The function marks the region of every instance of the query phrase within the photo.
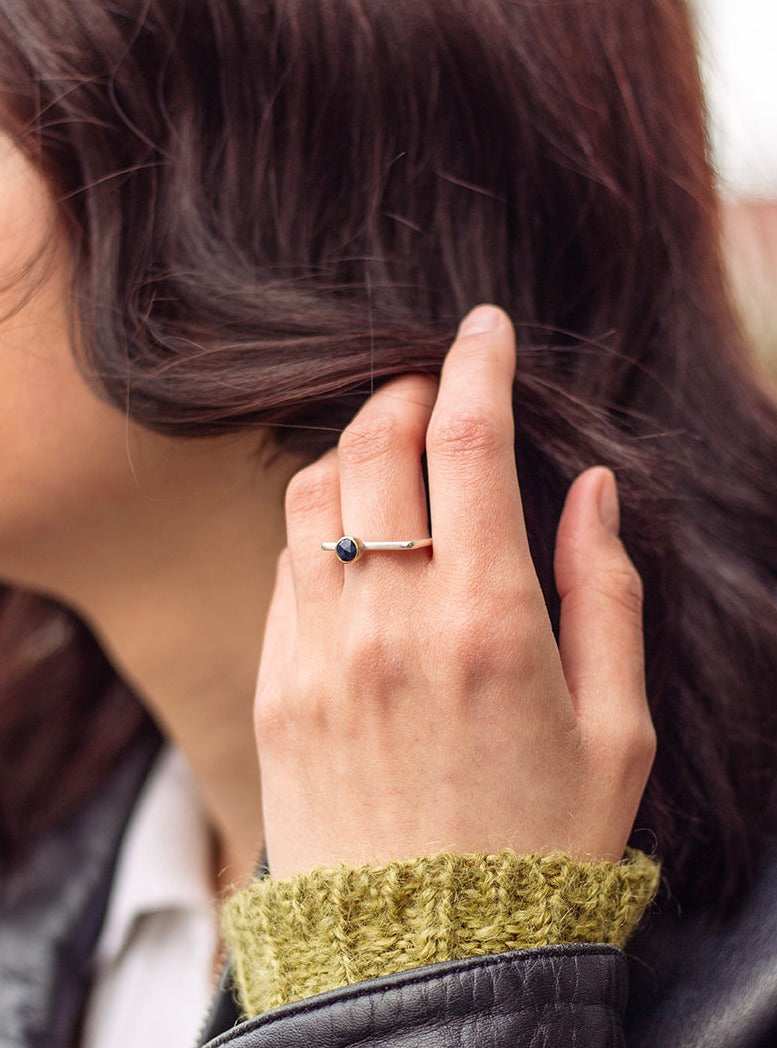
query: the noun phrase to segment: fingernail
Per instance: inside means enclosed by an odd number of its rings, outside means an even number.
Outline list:
[[[609,469],[605,469],[600,484],[598,498],[598,509],[601,523],[608,532],[616,536],[619,534],[620,522],[620,514],[619,501],[616,481],[614,475]]]
[[[502,311],[493,306],[485,305],[477,307],[465,316],[460,325],[458,333],[460,337],[486,333],[495,330],[502,321]]]

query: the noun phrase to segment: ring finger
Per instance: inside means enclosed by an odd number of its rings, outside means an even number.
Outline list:
[[[429,535],[427,503],[421,464],[427,427],[436,396],[435,379],[419,375],[407,375],[389,382],[369,399],[342,434],[338,449],[342,517],[345,534],[367,541],[389,541],[424,538]],[[400,553],[367,554],[373,566],[391,564],[393,570],[420,554]],[[346,584],[356,577],[354,573],[347,573]]]

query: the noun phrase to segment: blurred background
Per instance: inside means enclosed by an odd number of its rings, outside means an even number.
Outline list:
[[[773,377],[777,380],[777,0],[696,0],[702,46],[703,66],[721,197],[724,202],[724,238],[732,288],[746,332]]]

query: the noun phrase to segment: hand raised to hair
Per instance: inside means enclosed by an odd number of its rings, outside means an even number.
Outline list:
[[[617,535],[618,507],[614,478],[608,470],[592,468],[576,479],[568,494],[557,535],[555,572],[561,603],[560,644],[556,644],[528,548],[514,457],[512,395],[515,364],[514,334],[507,316],[491,306],[469,315],[444,363],[439,386],[424,376],[406,376],[388,383],[369,400],[343,434],[338,447],[293,477],[287,493],[288,548],[279,560],[277,584],[266,627],[255,709],[268,856],[274,878],[339,862],[379,864],[445,850],[463,853],[497,852],[506,846],[520,853],[565,852],[575,857],[617,860],[622,856],[653,759],[656,740],[645,697],[640,580]],[[345,565],[319,545],[347,533],[368,540],[419,538],[427,534],[426,500],[420,458],[427,451],[433,548],[400,553],[368,552],[355,564]]]

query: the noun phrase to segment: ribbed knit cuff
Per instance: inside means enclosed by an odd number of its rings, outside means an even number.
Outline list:
[[[226,901],[222,921],[244,1013],[254,1015],[289,1002],[367,979],[443,961],[560,943],[591,942],[622,946],[639,922],[658,885],[659,866],[641,852],[629,849],[621,862],[582,862],[563,855],[521,856],[507,850],[497,855],[461,856],[448,853],[376,867],[318,869],[275,882],[271,878],[256,881]]]

